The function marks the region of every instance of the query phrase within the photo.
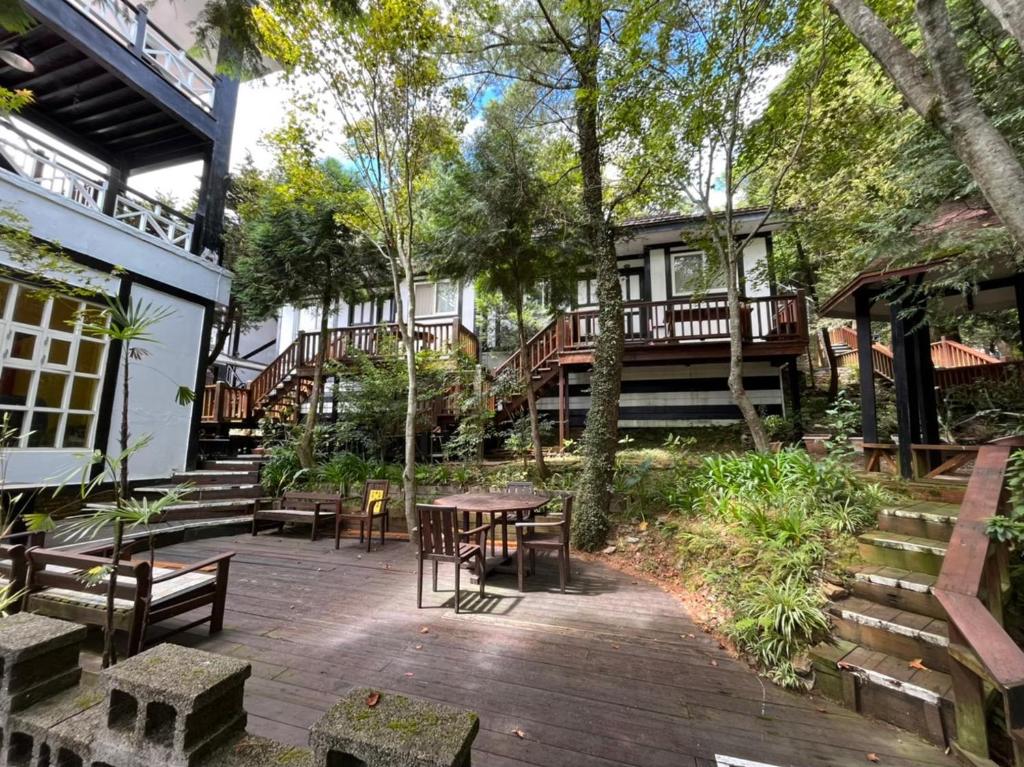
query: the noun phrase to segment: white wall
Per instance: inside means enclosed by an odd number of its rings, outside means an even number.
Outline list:
[[[0,172],[0,198],[5,206],[24,216],[30,232],[41,239],[57,245],[62,245],[103,262],[155,280],[180,287],[203,298],[226,305],[230,295],[231,273],[223,268],[95,211],[47,191],[33,182],[5,172]]]
[[[133,303],[139,300],[173,311],[172,315],[153,327],[153,333],[160,341],[143,345],[148,355],[140,360],[131,360],[129,368],[129,425],[132,441],[151,434],[151,443],[130,459],[131,480],[169,477],[173,470],[184,470],[191,424],[192,406],[177,405],[175,396],[180,386],[194,387],[204,315],[203,306],[135,284],[131,293]],[[119,373],[112,413],[108,451],[115,455],[120,452],[119,439],[120,416],[122,405],[122,377]]]

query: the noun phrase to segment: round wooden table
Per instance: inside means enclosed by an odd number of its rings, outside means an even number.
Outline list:
[[[469,529],[469,514],[475,514],[481,521],[484,514],[490,515],[492,526],[501,516],[502,532],[502,563],[509,561],[508,542],[508,527],[509,515],[514,514],[516,522],[523,521],[524,515],[531,514],[551,501],[550,497],[535,494],[513,493],[469,492],[440,497],[434,500],[434,504],[456,508],[463,513],[463,529]],[[492,556],[494,553],[494,542],[492,537]]]

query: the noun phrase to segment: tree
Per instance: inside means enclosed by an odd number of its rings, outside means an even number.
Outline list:
[[[416,314],[414,282],[419,266],[420,183],[435,158],[458,150],[452,129],[458,121],[463,89],[452,86],[444,66],[446,53],[460,41],[455,24],[432,0],[372,0],[353,16],[335,0],[281,0],[252,8],[265,48],[306,91],[296,97],[312,121],[341,128],[344,138],[341,147],[366,192],[368,205],[345,222],[371,241],[388,263],[408,375],[403,482],[407,525],[415,539],[418,523],[415,510],[416,406],[418,398],[416,372]]]
[[[311,146],[301,128],[293,124],[276,134],[274,142],[278,149],[278,169],[268,181],[264,193],[244,208],[250,245],[237,257],[235,294],[247,318],[260,319],[273,315],[284,305],[317,309],[320,321],[317,352],[303,429],[296,449],[303,468],[310,469],[315,465],[313,438],[319,414],[324,378],[324,365],[329,348],[331,315],[340,301],[354,302],[383,281],[383,262],[360,234],[345,223],[345,218],[357,206],[361,192],[356,181],[346,174],[336,162],[317,163],[313,160]]]
[[[618,208],[641,188],[649,171],[639,170],[639,155],[629,144],[629,136],[641,129],[642,116],[633,106],[630,88],[644,67],[643,59],[620,59],[619,36],[633,13],[633,3],[614,3],[603,0],[474,0],[472,5],[479,39],[475,66],[485,73],[527,82],[539,91],[538,109],[551,129],[560,129],[575,138],[580,177],[581,236],[597,285],[599,335],[596,339],[591,378],[591,405],[582,442],[583,465],[577,488],[578,502],[573,519],[573,544],[592,551],[603,544],[608,532],[618,431],[618,408],[624,340],[624,313],[615,248],[613,219]],[[619,181],[609,185],[605,172],[613,150],[619,160]]]
[[[769,450],[769,441],[760,417],[744,385],[743,328],[741,298],[741,264],[744,250],[772,215],[778,188],[801,149],[809,112],[801,121],[772,132],[754,130],[757,101],[764,96],[774,70],[783,64],[788,53],[787,42],[794,28],[796,9],[792,3],[766,3],[761,0],[707,0],[699,4],[671,1],[651,9],[651,22],[662,25],[655,76],[650,92],[657,128],[675,140],[659,144],[667,167],[680,180],[683,194],[705,217],[702,242],[725,279],[729,322],[730,365],[728,383],[732,398],[742,415],[758,452]],[[765,207],[748,233],[740,234],[735,213],[737,202],[751,171],[739,165],[743,154],[760,154],[763,161],[780,155],[764,201]],[[650,37],[639,32],[633,36],[639,46],[649,45]]]
[[[974,86],[951,22],[946,0],[916,0],[915,17],[923,51],[917,54],[862,0],[829,0],[829,4],[850,31],[880,64],[912,108],[947,139],[958,157],[968,169],[994,212],[998,215],[1019,248],[1024,248],[1024,167],[1012,145],[983,107]],[[985,5],[1016,39],[1024,47],[1024,6],[1016,0],[985,0]]]
[[[520,376],[528,407],[531,443],[538,474],[546,477],[540,421],[528,352],[526,306],[529,295],[539,286],[545,286],[550,307],[560,306],[572,296],[576,287],[580,250],[573,223],[570,176],[565,173],[566,143],[564,138],[548,144],[528,124],[533,94],[513,88],[499,101],[492,102],[485,110],[485,121],[468,146],[465,156],[451,163],[442,174],[431,196],[432,224],[439,252],[436,269],[460,279],[475,277],[479,289],[503,294],[513,305],[520,356]]]

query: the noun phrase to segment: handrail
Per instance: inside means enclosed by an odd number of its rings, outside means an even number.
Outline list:
[[[852,350],[856,350],[859,348],[857,332],[848,325],[843,325],[829,329],[829,335],[830,341],[834,344],[840,344],[848,346]]]
[[[148,12],[125,0],[65,0],[109,35],[151,65],[191,101],[207,112],[211,112],[216,88],[214,76],[147,18]]]
[[[966,367],[981,364],[998,364],[1002,360],[961,343],[942,336],[939,341],[931,343],[931,351],[934,367],[942,368]]]
[[[1024,440],[1015,438],[981,446],[975,464],[933,593],[947,615],[949,630],[949,651],[956,704],[957,748],[982,764],[989,755],[982,679],[994,686],[1003,698],[1007,729],[1013,738],[1024,726],[1024,652],[1003,629],[1003,593],[1008,584],[1008,560],[1006,547],[993,541],[986,532],[988,520],[1004,512],[1007,467],[1013,450],[1024,447]]]

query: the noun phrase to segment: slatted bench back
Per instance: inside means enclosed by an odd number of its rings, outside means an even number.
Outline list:
[[[111,560],[104,558],[37,548],[27,552],[28,568],[27,586],[30,592],[45,588],[56,588],[79,592],[105,595],[109,589],[105,579],[97,581],[83,577],[89,570],[99,567],[110,567]],[[115,598],[134,601],[148,596],[151,588],[150,564],[146,561],[121,561],[117,567],[118,576],[128,576],[115,584]],[[53,569],[47,566],[53,566],[62,569]]]
[[[332,512],[341,502],[341,496],[337,494],[318,492],[307,492],[285,491],[280,504],[282,509],[307,510],[314,511],[318,504],[323,511]]]

